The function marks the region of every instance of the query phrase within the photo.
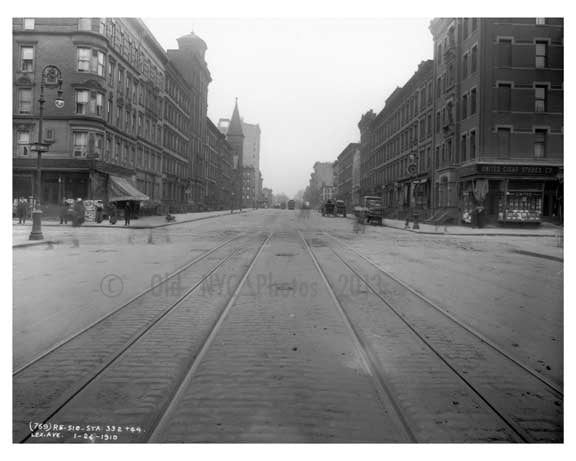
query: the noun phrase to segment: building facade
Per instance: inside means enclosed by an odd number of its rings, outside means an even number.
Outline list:
[[[211,162],[214,169],[213,179],[214,178],[213,196],[211,196],[211,204],[210,209],[222,210],[232,207],[233,177],[233,151],[225,136],[210,119],[207,119],[208,133],[208,137],[209,159],[215,159]]]
[[[243,159],[244,135],[242,127],[242,122],[239,113],[237,98],[231,119],[227,122],[226,137],[226,141],[231,145],[233,161],[233,181],[232,200],[233,204],[232,208],[241,208],[244,202],[243,199],[244,192],[243,187],[244,182]],[[222,119],[219,123],[219,128],[221,125]]]
[[[304,195],[304,200],[310,202],[311,207],[316,208],[320,206],[323,200],[322,193],[323,187],[328,186],[332,187],[334,184],[334,162],[316,162],[313,167],[313,171],[310,176],[309,184]]]
[[[358,143],[350,143],[342,152],[338,157],[333,167],[334,171],[334,185],[336,189],[336,199],[344,201],[347,209],[351,210],[353,206],[358,204],[358,201],[354,201],[353,192],[353,170],[354,156],[359,152],[360,144]]]
[[[402,217],[416,212],[432,222],[471,223],[474,212],[482,212],[487,221],[494,224],[519,223],[538,223],[544,220],[562,220],[563,212],[563,20],[559,18],[437,18],[430,25],[434,46],[434,60],[421,63],[416,73],[405,85],[392,93],[380,113],[368,112],[360,119],[360,195],[382,195],[389,217]]]
[[[435,141],[436,161],[434,200],[437,209],[456,215],[456,219],[470,223],[473,210],[481,207],[491,223],[537,223],[544,219],[561,219],[563,205],[562,190],[563,164],[563,18],[443,18],[433,20],[430,27],[434,39],[436,96],[436,116],[441,121]]]
[[[38,139],[40,85],[43,71],[48,66],[55,66],[61,71],[64,108],[56,108],[53,103],[56,93],[53,82],[46,82],[42,140],[51,146],[41,159],[41,196],[44,205],[57,204],[64,198],[109,200],[111,187],[126,187],[140,198],[145,194],[144,206],[159,209],[161,205],[177,211],[207,207],[207,199],[214,196],[209,185],[215,174],[215,161],[209,157],[206,122],[207,92],[210,77],[204,57],[206,44],[192,33],[178,40],[179,49],[165,52],[141,20],[128,18],[13,18],[13,192],[14,196],[35,196],[37,154],[30,148]]]
[[[401,217],[417,208],[420,213],[426,213],[430,207],[430,173],[433,125],[432,116],[433,111],[432,80],[433,62],[429,60],[420,63],[416,72],[404,86],[395,90],[386,101],[385,106],[376,116],[366,118],[360,124],[362,144],[362,166],[361,189],[364,195],[375,195],[382,196],[389,216]]]

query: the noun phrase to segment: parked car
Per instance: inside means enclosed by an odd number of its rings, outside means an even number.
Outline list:
[[[322,216],[335,216],[336,214],[336,205],[334,200],[332,199],[328,199],[322,204],[321,211]]]

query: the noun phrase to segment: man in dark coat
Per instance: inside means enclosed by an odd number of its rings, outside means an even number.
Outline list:
[[[125,225],[130,225],[131,214],[132,210],[131,202],[126,202],[126,204],[124,210]]]
[[[66,199],[64,199],[60,206],[60,224],[67,224],[68,216],[68,204]]]

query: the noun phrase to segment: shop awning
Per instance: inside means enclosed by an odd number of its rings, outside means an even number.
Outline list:
[[[127,180],[129,179],[111,175],[109,177],[109,189],[108,194],[110,202],[121,201],[142,201],[149,200],[149,197],[140,191]]]

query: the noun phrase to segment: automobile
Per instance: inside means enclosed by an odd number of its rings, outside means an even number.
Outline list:
[[[330,199],[328,199],[322,204],[321,211],[322,216],[335,216],[336,210],[336,205],[334,200]]]
[[[336,200],[335,207],[335,216],[342,215],[340,216],[346,217],[346,206],[344,201],[342,200]]]

